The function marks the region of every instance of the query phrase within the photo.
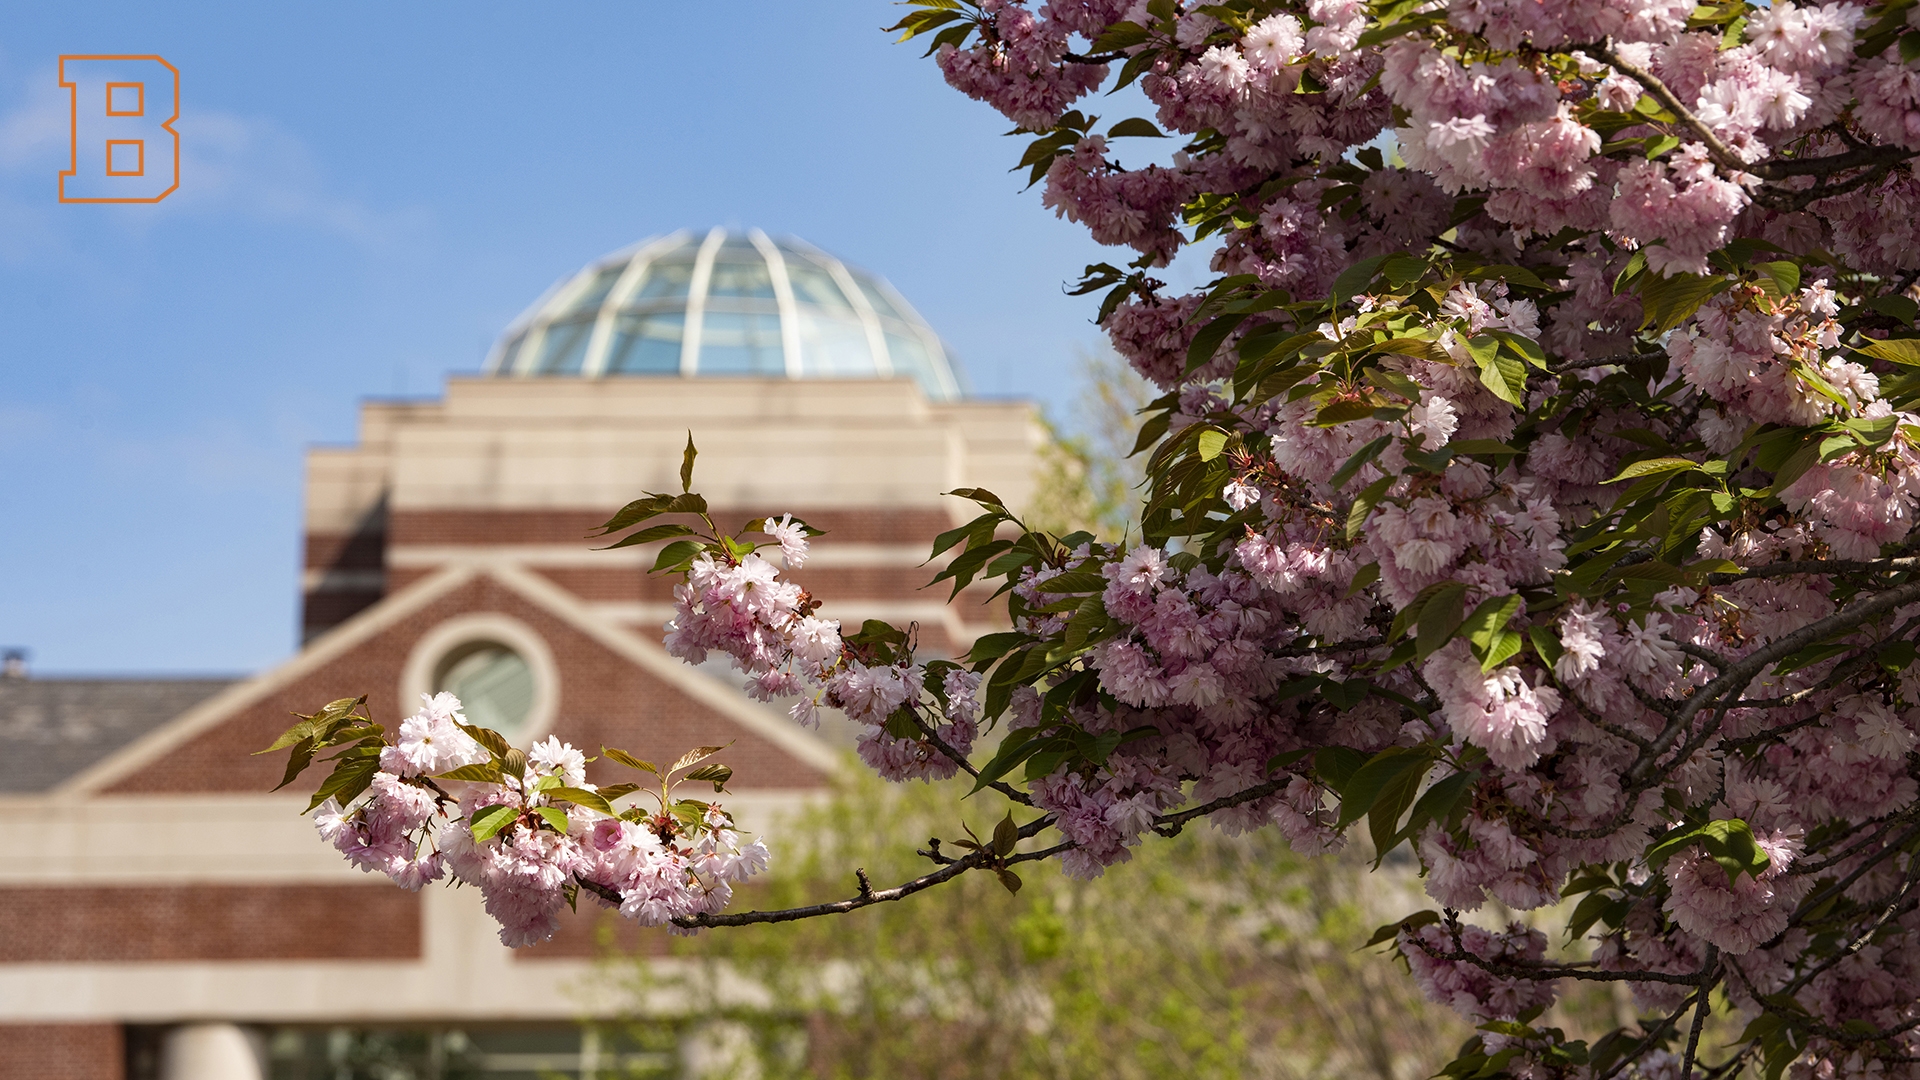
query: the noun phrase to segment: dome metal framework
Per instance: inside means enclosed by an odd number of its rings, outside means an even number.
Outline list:
[[[771,239],[757,228],[743,233],[716,227],[702,234],[685,230],[646,241],[605,257],[554,286],[508,328],[488,358],[483,372],[492,376],[632,376],[838,378],[911,377],[932,400],[953,400],[964,393],[959,371],[933,330],[888,283],[793,238]]]

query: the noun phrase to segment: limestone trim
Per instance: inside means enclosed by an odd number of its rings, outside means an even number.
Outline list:
[[[515,651],[527,664],[533,677],[534,693],[531,708],[523,727],[513,735],[515,740],[526,744],[547,734],[553,727],[560,695],[559,669],[547,640],[520,620],[499,612],[472,612],[451,617],[424,633],[411,649],[400,680],[399,699],[404,710],[420,700],[421,695],[433,693],[436,670],[450,651],[471,643],[493,642]]]
[[[56,797],[88,796],[108,787],[164,756],[169,750],[225,721],[234,713],[270,695],[349,652],[357,646],[472,580],[479,571],[473,566],[449,566],[380,601],[357,616],[321,635],[290,660],[233,686],[83,770],[49,791]]]

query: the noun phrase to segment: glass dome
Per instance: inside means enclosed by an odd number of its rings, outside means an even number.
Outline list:
[[[487,360],[485,374],[497,376],[747,376],[801,378],[912,377],[933,400],[952,400],[964,393],[957,368],[932,329],[890,285],[798,240],[715,228],[703,234],[685,231],[647,241],[598,261],[555,286],[509,327]]]

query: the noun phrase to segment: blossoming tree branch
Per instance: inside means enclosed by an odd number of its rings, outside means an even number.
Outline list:
[[[1362,822],[1377,857],[1408,845],[1437,906],[1381,930],[1427,992],[1483,1025],[1446,1072],[1456,1076],[1920,1076],[1920,803],[1916,803],[1920,611],[1920,304],[1920,6],[1676,0],[1233,0],[913,0],[895,31],[925,41],[950,85],[1004,113],[1029,140],[1019,164],[1057,213],[1138,257],[1086,271],[1111,341],[1160,390],[1139,440],[1148,473],[1140,536],[1120,545],[1030,530],[991,492],[963,490],[981,514],[935,543],[941,584],[997,583],[1013,621],[957,662],[916,657],[910,628],[838,626],[780,574],[804,561],[811,530],[787,518],[724,534],[692,491],[690,443],[681,494],[641,498],[605,525],[624,544],[667,542],[654,571],[682,578],[666,645],[689,663],[723,654],[805,725],[834,709],[862,728],[861,758],[895,781],[967,773],[1012,809],[994,835],[927,849],[927,876],[806,910],[726,913],[731,886],[767,865],[717,804],[683,796],[681,783],[725,785],[705,747],[669,767],[603,751],[633,782],[588,784],[581,753],[551,740],[523,752],[465,721],[444,695],[390,733],[339,701],[288,732],[289,781],[318,753],[344,746],[316,797],[320,830],[351,859],[412,888],[446,874],[479,886],[510,944],[540,940],[582,892],[645,923],[690,928],[847,912],[981,869],[1018,888],[1015,864],[1048,860],[1086,877],[1202,817],[1227,830],[1278,828],[1301,851],[1333,850]],[[1578,981],[1625,982],[1645,1018],[1587,1044],[1534,1021]],[[1542,931],[1468,919],[1492,899],[1514,910],[1555,908],[1570,959],[1548,960]],[[1172,296],[1151,273],[1202,240],[1218,276],[1203,292]],[[1083,98],[1128,86],[1155,112],[1102,123]],[[1701,1044],[1712,1010],[1736,1012],[1746,1026],[1731,1046]]]

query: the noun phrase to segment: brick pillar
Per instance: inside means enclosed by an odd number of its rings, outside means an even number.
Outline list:
[[[125,1080],[124,1031],[119,1024],[0,1024],[0,1080]]]

